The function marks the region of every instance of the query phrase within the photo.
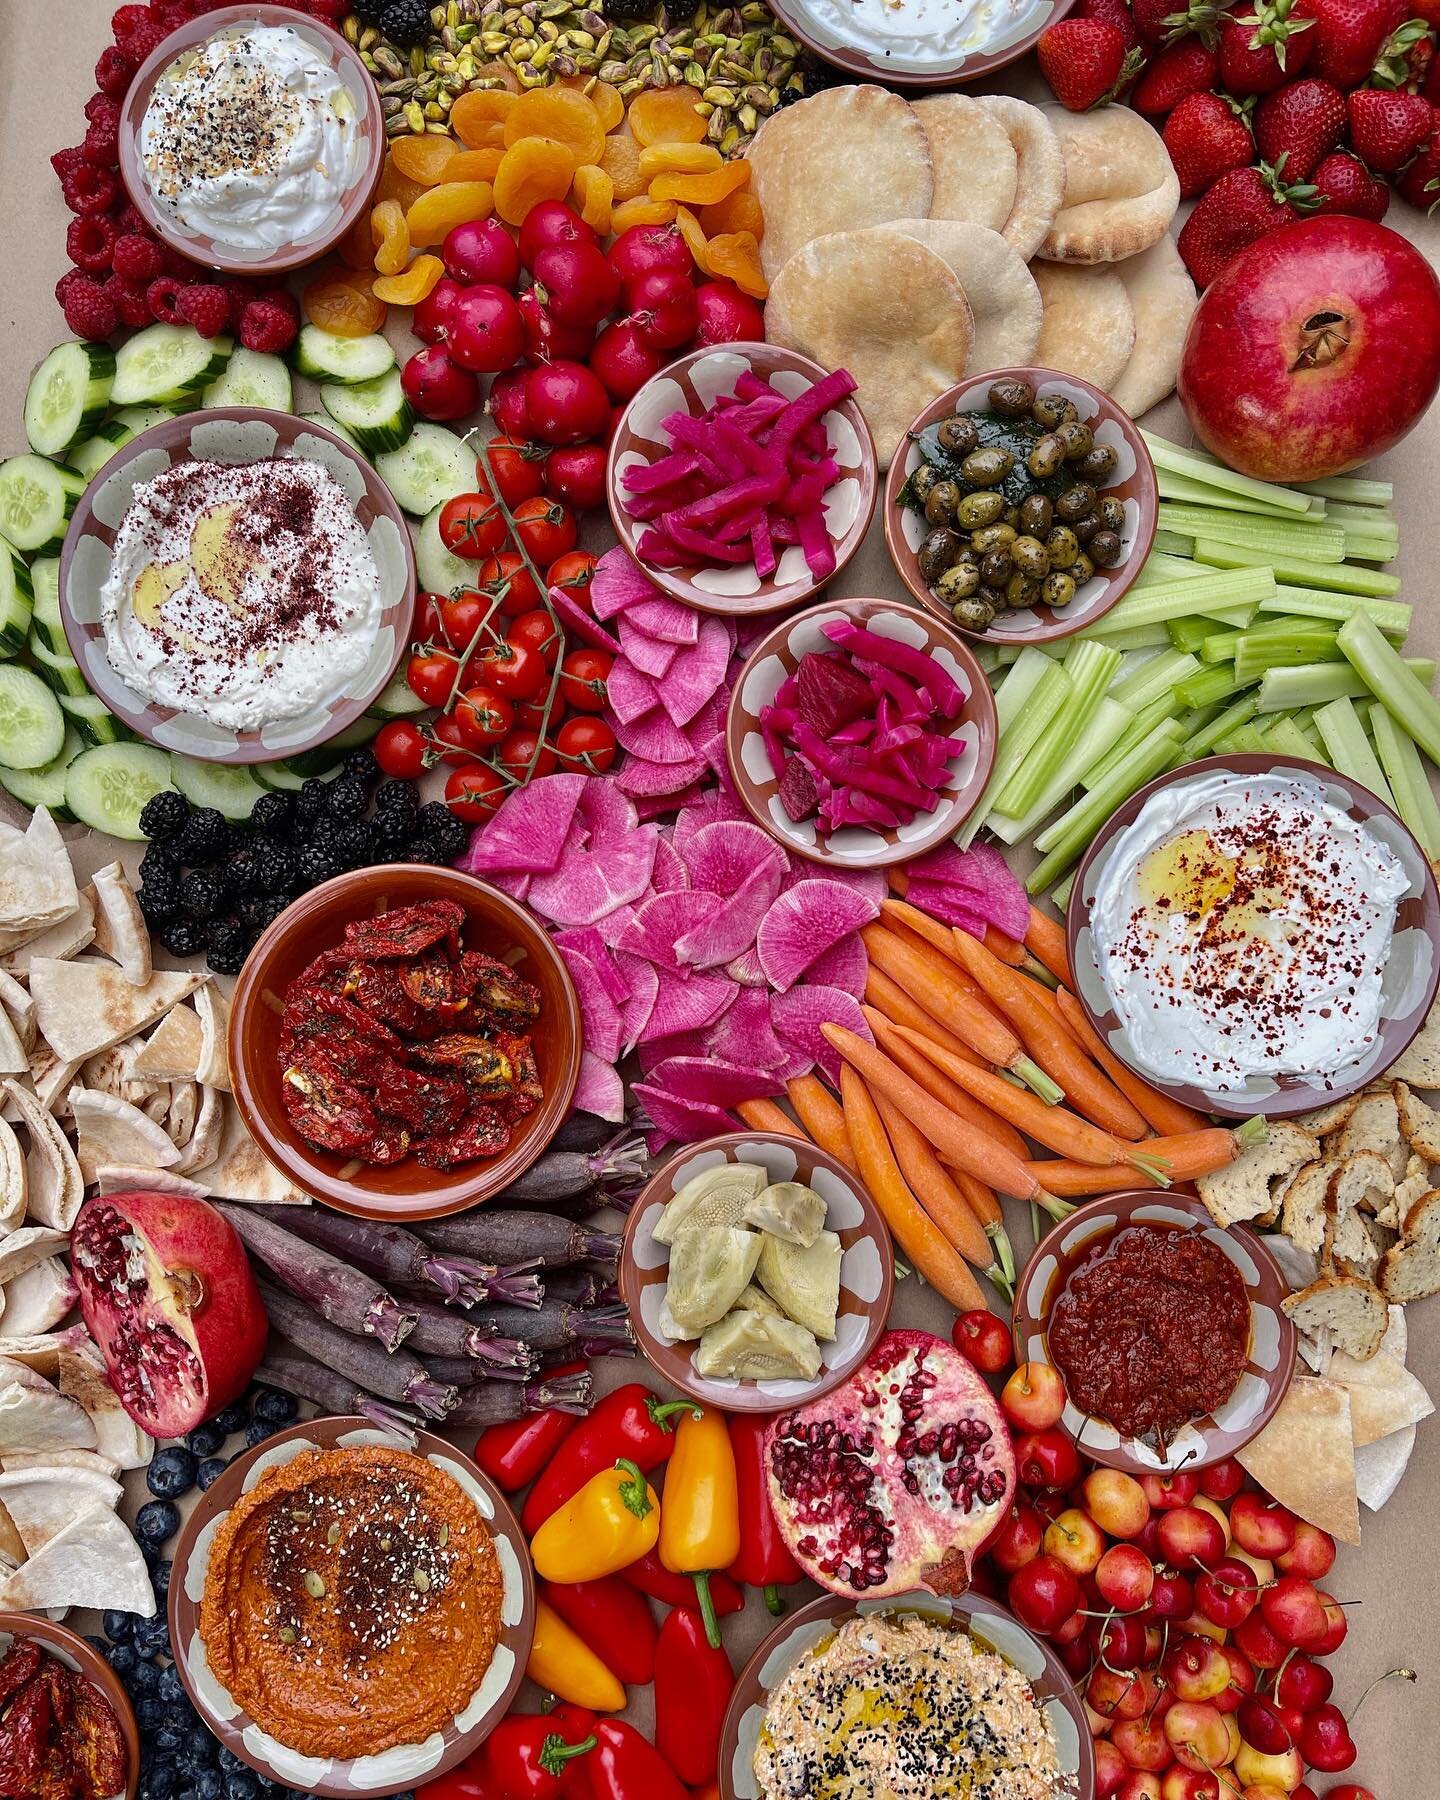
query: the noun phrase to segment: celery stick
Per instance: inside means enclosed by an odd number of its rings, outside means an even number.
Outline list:
[[[1047,658],[1038,683],[1011,724],[1001,732],[994,770],[987,791],[999,795],[1042,738],[1072,694],[1073,685],[1063,666]]]
[[[1087,790],[1099,784],[1136,743],[1147,737],[1154,728],[1166,720],[1177,717],[1183,710],[1173,689],[1153,700],[1138,712],[1111,749],[1086,772],[1081,784]]]
[[[1314,720],[1334,768],[1364,786],[1394,809],[1394,799],[1356,708],[1350,698],[1340,698],[1315,711]]]
[[[1371,563],[1382,563],[1393,561],[1398,554],[1398,537],[1362,533],[1350,527],[1345,530],[1345,559]]]
[[[1002,783],[998,776],[1001,765],[1007,765],[1007,776],[1019,762],[1008,764],[1009,745],[1035,694],[1049,671],[1060,670],[1060,665],[1036,646],[1027,646],[1004,673],[995,690],[998,731],[996,764],[980,802],[956,838],[961,847],[968,846],[984,822],[989,806]]]
[[[1078,869],[1070,873],[1052,892],[1050,897],[1053,903],[1063,916],[1068,912],[1068,907]]]
[[[1194,761],[1209,754],[1215,745],[1232,732],[1248,722],[1257,712],[1257,697],[1252,693],[1243,695],[1212,720],[1208,725],[1184,740],[1178,762]]]
[[[1152,547],[1164,553],[1185,557],[1193,557],[1195,541],[1193,536],[1180,533],[1167,529],[1157,529]]]
[[[1218,740],[1214,747],[1215,753],[1227,755],[1250,754],[1267,754],[1270,748],[1260,730],[1252,725],[1247,724],[1240,727]]]
[[[1326,506],[1325,518],[1344,527],[1356,525],[1379,534],[1398,533],[1398,521],[1392,506],[1386,505],[1364,505],[1337,502]]]
[[[1223,575],[1212,572],[1204,578],[1169,581],[1130,590],[1100,622],[1099,628],[1114,631],[1147,624],[1166,623],[1172,618],[1209,612],[1212,607],[1237,608],[1272,598],[1276,587],[1268,570],[1258,567]]]
[[[1323,662],[1314,664],[1270,668],[1260,679],[1260,711],[1265,712],[1323,705],[1341,697],[1364,698],[1370,691],[1363,679],[1347,662]],[[1435,664],[1414,658],[1407,665],[1421,682],[1428,683],[1434,679]]]
[[[1066,802],[1080,784],[1085,773],[1104,755],[1127,728],[1133,716],[1128,709],[1106,697],[1095,711],[1067,764],[1061,767],[1034,805],[1021,819],[1011,820],[994,814],[989,822],[989,829],[1004,842],[1012,844],[1031,839],[1049,815]]]
[[[1234,674],[1233,663],[1222,662],[1203,670],[1201,674],[1191,677],[1177,685],[1176,692],[1182,703],[1193,708],[1207,707],[1228,699],[1247,684],[1239,681]]]
[[[1103,619],[1075,636],[1080,639],[1100,643],[1126,653],[1136,650],[1167,647],[1171,641],[1165,624],[1159,622],[1126,629],[1110,630],[1108,620]]]
[[[1320,521],[1259,520],[1241,515],[1217,513],[1205,508],[1161,504],[1157,512],[1161,526],[1181,533],[1277,553],[1298,555],[1326,562],[1341,562],[1345,552],[1345,529]]]
[[[1245,634],[1240,631],[1208,632],[1199,644],[1199,657],[1203,665],[1212,666],[1234,661],[1239,643]]]
[[[1261,733],[1268,747],[1278,755],[1308,760],[1314,760],[1314,747],[1308,737],[1296,724],[1291,714],[1268,715]]]
[[[1408,603],[1279,584],[1274,595],[1259,602],[1258,610],[1261,615],[1277,614],[1300,618],[1321,619],[1341,623],[1358,612],[1367,613],[1386,634],[1403,639],[1410,626],[1413,607]]]
[[[1267,503],[1290,513],[1304,514],[1309,511],[1309,496],[1294,489],[1265,482],[1238,473],[1211,459],[1204,453],[1187,450],[1151,433],[1141,431],[1157,470],[1164,468],[1168,473],[1184,476],[1231,494],[1247,496]]]
[[[1166,628],[1170,642],[1176,650],[1192,654],[1196,652],[1207,636],[1213,635],[1215,621],[1203,615],[1192,615],[1168,621]]]
[[[1155,585],[1162,580],[1207,576],[1211,571],[1187,558],[1166,553],[1152,551],[1135,586]]]
[[[1222,710],[1218,704],[1213,706],[1192,707],[1178,715],[1177,722],[1185,739],[1195,735],[1211,722]]]
[[[1394,496],[1393,484],[1387,481],[1341,476],[1298,485],[1298,492],[1324,499],[1365,505],[1384,506],[1390,504]]]
[[[1110,813],[1135,791],[1167,767],[1179,743],[1179,731],[1172,720],[1159,725],[1148,739],[1134,745],[1128,755],[1112,770],[1108,779],[1089,792],[1038,839],[1036,845],[1046,853],[1027,881],[1027,891],[1036,894],[1052,884],[1078,860]]]
[[[1195,560],[1223,569],[1269,568],[1276,581],[1374,597],[1389,597],[1399,590],[1400,582],[1397,576],[1348,564],[1329,564],[1293,556],[1277,556],[1202,538],[1195,542]]]
[[[1168,693],[1175,685],[1200,671],[1200,663],[1192,656],[1176,650],[1157,654],[1141,668],[1110,690],[1111,697],[1139,713],[1156,698]]]
[[[1360,615],[1346,622],[1339,634],[1340,649],[1372,692],[1433,762],[1440,762],[1440,704],[1394,650],[1372,620]]]
[[[1033,747],[1001,790],[994,805],[997,811],[1012,819],[1027,813],[1056,772],[1066,768],[1082,732],[1121,665],[1121,654],[1095,643],[1080,642],[1068,652],[1063,667],[1074,688],[1061,715]]]
[[[1397,811],[1416,838],[1428,858],[1440,858],[1440,810],[1415,743],[1378,700],[1368,707],[1368,724],[1380,762],[1387,776]]]
[[[1237,680],[1258,681],[1268,669],[1317,662],[1342,660],[1334,632],[1293,630],[1274,634],[1253,632],[1243,633],[1235,647],[1234,662]]]
[[[1157,469],[1157,486],[1161,499],[1204,506],[1259,517],[1293,518],[1302,516],[1292,508],[1250,496],[1230,493],[1209,483],[1175,473],[1163,472]],[[1327,514],[1326,503],[1322,500],[1304,516],[1322,518]]]

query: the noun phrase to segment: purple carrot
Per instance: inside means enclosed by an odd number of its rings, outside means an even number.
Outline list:
[[[514,1367],[503,1367],[465,1357],[426,1356],[426,1368],[434,1379],[463,1389],[477,1383],[486,1381],[523,1382],[533,1379],[540,1371],[538,1360],[521,1346],[522,1358]]]
[[[618,1236],[542,1212],[496,1210],[488,1207],[465,1214],[423,1222],[424,1237],[437,1248],[492,1260],[491,1250],[498,1251],[493,1260],[509,1266],[529,1262],[544,1266],[563,1265],[582,1260],[616,1260],[622,1243]]]
[[[376,1338],[388,1351],[396,1350],[415,1324],[415,1314],[403,1308],[370,1277],[325,1250],[260,1215],[253,1206],[221,1200],[214,1202],[235,1228],[249,1250],[292,1293],[317,1310],[320,1316],[343,1331]]]
[[[413,1405],[432,1418],[446,1417],[459,1398],[456,1390],[433,1381],[419,1360],[407,1350],[386,1351],[376,1342],[351,1334],[327,1322],[309,1304],[263,1281],[260,1289],[273,1330],[326,1365],[379,1397]]]
[[[562,1301],[547,1302],[536,1312],[524,1312],[513,1309],[478,1308],[466,1316],[481,1324],[497,1323],[503,1333],[519,1338],[533,1350],[541,1351],[561,1348],[583,1342],[631,1344],[634,1338],[623,1308],[608,1308],[586,1311]]]
[[[415,1419],[413,1415],[376,1399],[324,1365],[305,1358],[287,1354],[281,1346],[272,1345],[255,1373],[255,1379],[271,1387],[312,1402],[325,1414],[340,1416],[359,1414],[381,1428],[396,1432],[413,1444]]]
[[[578,1149],[552,1148],[493,1198],[498,1205],[541,1204],[594,1193],[595,1188],[617,1183],[628,1189],[644,1183],[649,1165],[643,1139],[614,1129],[608,1139],[590,1154]]]
[[[547,1300],[560,1301],[584,1308],[597,1306],[613,1295],[613,1287],[607,1276],[594,1269],[578,1266],[573,1268],[560,1268],[546,1273],[545,1281],[545,1296]]]
[[[614,1124],[592,1113],[576,1110],[569,1114],[550,1143],[550,1151],[594,1152],[610,1142],[616,1135]]]
[[[593,1380],[587,1371],[567,1376],[553,1376],[521,1384],[501,1383],[479,1384],[463,1391],[459,1404],[446,1423],[455,1428],[481,1428],[512,1421],[533,1412],[550,1409],[583,1415],[591,1409],[594,1397]]]
[[[410,1347],[422,1355],[477,1360],[497,1368],[523,1367],[530,1360],[526,1344],[512,1337],[503,1337],[484,1326],[471,1322],[462,1314],[451,1311],[425,1298],[411,1297],[406,1301],[419,1316],[409,1341]],[[527,1309],[539,1308],[541,1300],[526,1303]]]

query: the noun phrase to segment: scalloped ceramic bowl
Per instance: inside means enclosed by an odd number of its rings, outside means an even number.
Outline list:
[[[1396,1062],[1423,1027],[1440,983],[1440,894],[1423,850],[1401,820],[1369,790],[1331,768],[1310,762],[1244,754],[1208,758],[1167,773],[1139,789],[1113,813],[1095,836],[1076,872],[1067,914],[1068,951],[1079,1000],[1093,1028],[1119,1059],[1145,1079],[1189,1107],[1233,1118],[1292,1116],[1355,1094]],[[1252,1074],[1239,1089],[1208,1089],[1192,1082],[1167,1080],[1138,1063],[1099,970],[1089,921],[1097,889],[1120,839],[1152,796],[1178,783],[1196,780],[1218,771],[1247,776],[1297,774],[1320,779],[1329,803],[1367,826],[1396,854],[1410,877],[1410,887],[1399,903],[1391,951],[1383,972],[1379,1029],[1370,1047],[1351,1064],[1327,1077]]]
[[[85,1676],[104,1696],[115,1713],[126,1747],[128,1774],[123,1800],[134,1800],[140,1772],[140,1738],[132,1704],[119,1678],[91,1643],[63,1625],[38,1614],[0,1610],[0,1657],[18,1640],[32,1639],[70,1668]],[[121,1800],[119,1794],[110,1800]]]
[[[918,4],[907,9],[879,0],[772,0],[772,10],[793,35],[826,61],[862,82],[879,82],[891,87],[938,89],[955,87],[1001,70],[1031,49],[1044,29],[1067,15],[1074,0],[1023,0],[999,13],[952,0],[927,0],[931,11],[927,22]],[[918,26],[952,16],[959,27],[947,36]]]
[[[371,464],[333,433],[293,415],[256,408],[222,408],[181,414],[140,433],[100,470],[77,505],[62,548],[59,604],[69,648],[92,690],[117,717],[148,742],[202,761],[249,764],[285,759],[321,745],[359,718],[388,682],[407,643],[416,585],[414,554],[405,517]],[[204,460],[239,466],[272,458],[297,458],[320,463],[345,489],[368,540],[380,575],[383,608],[372,652],[360,680],[326,694],[300,718],[237,731],[144,698],[127,685],[109,663],[101,614],[101,590],[110,573],[115,539],[137,486],[178,464]]]
[[[236,1458],[210,1488],[199,1496],[176,1544],[168,1601],[168,1618],[175,1665],[191,1702],[222,1746],[283,1788],[340,1800],[392,1794],[411,1789],[451,1769],[473,1753],[510,1706],[524,1676],[534,1634],[536,1598],[533,1570],[524,1534],[501,1492],[467,1455],[429,1431],[417,1430],[412,1443],[356,1417],[329,1417],[298,1423]],[[199,1629],[200,1608],[214,1537],[226,1513],[269,1467],[285,1463],[304,1450],[376,1444],[413,1450],[446,1471],[475,1505],[496,1547],[503,1584],[500,1639],[481,1685],[463,1711],[420,1744],[397,1746],[377,1754],[350,1759],[309,1756],[284,1746],[243,1713],[212,1670]]]
[[[607,499],[612,523],[620,543],[661,591],[701,611],[731,615],[760,614],[794,606],[813,596],[825,583],[815,580],[798,545],[782,550],[774,576],[760,577],[752,561],[736,568],[700,563],[674,568],[655,567],[639,553],[638,544],[647,524],[630,516],[622,479],[629,468],[656,461],[672,452],[662,421],[679,410],[698,418],[748,370],[795,399],[828,374],[818,363],[777,345],[745,342],[704,348],[683,355],[644,385],[625,408],[615,431],[607,467]],[[823,495],[836,563],[832,581],[858,551],[873,515],[878,489],[876,455],[869,430],[853,395],[822,417],[840,467],[840,477]]]
[[[1221,1229],[1199,1201],[1185,1196],[1141,1191],[1103,1196],[1081,1206],[1045,1236],[1020,1279],[1014,1310],[1016,1340],[1028,1359],[1050,1361],[1046,1334],[1051,1311],[1060,1291],[1062,1260],[1132,1224],[1161,1224],[1195,1230],[1217,1246],[1234,1265],[1245,1286],[1250,1312],[1250,1341],[1245,1370],[1225,1404],[1178,1430],[1163,1459],[1144,1441],[1123,1437],[1106,1421],[1086,1417],[1068,1400],[1060,1423],[1090,1460],[1134,1474],[1202,1468],[1233,1455],[1257,1436],[1281,1405],[1295,1371],[1296,1329],[1280,1308],[1290,1288],[1275,1258],[1257,1235],[1241,1224]]]
[[[885,1327],[894,1288],[894,1259],[888,1231],[867,1191],[837,1160],[802,1139],[764,1132],[726,1134],[683,1148],[654,1174],[629,1212],[618,1273],[619,1286],[642,1355],[661,1376],[694,1400],[733,1412],[771,1412],[806,1403],[834,1389],[864,1362]],[[821,1345],[822,1371],[812,1381],[703,1378],[694,1368],[695,1341],[669,1337],[661,1324],[670,1251],[652,1236],[663,1207],[690,1178],[724,1162],[761,1162],[775,1182],[796,1180],[814,1187],[827,1202],[826,1229],[837,1231],[842,1243],[841,1290],[836,1340]]]
[[[968,378],[922,411],[907,429],[905,454],[893,459],[885,486],[883,520],[886,545],[897,573],[917,602],[966,637],[992,645],[1035,645],[1068,636],[1099,621],[1138,580],[1153,543],[1158,515],[1158,487],[1153,462],[1137,425],[1107,395],[1081,378],[1028,364],[991,371]],[[929,426],[960,411],[986,411],[991,383],[1008,379],[1029,381],[1039,394],[1057,393],[1074,402],[1081,421],[1092,425],[1096,442],[1116,449],[1117,469],[1102,494],[1121,500],[1126,516],[1122,558],[1111,569],[1098,571],[1061,609],[1044,604],[1005,613],[983,632],[973,632],[956,625],[948,609],[936,598],[918,570],[918,551],[929,529],[922,515],[899,504],[903,484],[923,460],[918,435]]]
[[[385,151],[384,121],[374,80],[355,49],[340,34],[295,9],[264,4],[210,9],[176,28],[138,68],[124,99],[119,134],[120,173],[127,195],[155,233],[190,260],[221,271],[260,278],[277,275],[315,261],[332,249],[364,213],[379,179]],[[217,239],[189,227],[155,198],[142,164],[139,146],[141,124],[158,81],[180,56],[197,51],[221,33],[255,25],[293,30],[317,58],[337,72],[356,103],[356,145],[352,155],[353,171],[340,195],[309,237],[280,249],[266,250]]]
[[[771,1694],[805,1653],[823,1644],[847,1620],[879,1614],[915,1613],[952,1629],[968,1632],[981,1648],[1000,1654],[1025,1676],[1050,1726],[1069,1800],[1094,1800],[1096,1775],[1093,1745],[1081,1692],[1052,1650],[998,1604],[974,1592],[951,1598],[919,1590],[905,1595],[863,1600],[826,1593],[776,1625],[739,1674],[723,1725],[719,1763],[721,1800],[759,1800],[754,1761],[766,1706]],[[1004,1792],[986,1785],[986,1794]]]
[[[740,798],[752,817],[788,850],[818,863],[849,868],[877,868],[909,861],[951,838],[981,799],[994,764],[999,726],[989,683],[974,656],[952,626],[914,608],[888,600],[862,599],[827,602],[778,624],[754,649],[731,690],[726,722],[727,761]],[[760,729],[760,715],[806,653],[835,648],[822,631],[823,624],[846,617],[881,635],[930,652],[966,694],[964,707],[947,731],[964,741],[965,750],[953,760],[936,808],[899,828],[847,828],[824,835],[813,820],[793,822],[780,801],[778,779]]]

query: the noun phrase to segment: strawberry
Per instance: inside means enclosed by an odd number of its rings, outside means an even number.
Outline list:
[[[1431,29],[1417,18],[1408,21],[1386,39],[1363,84],[1381,88],[1420,91],[1430,69],[1433,58],[1434,40]]]
[[[1432,133],[1435,111],[1421,95],[1370,88],[1355,89],[1348,97],[1349,132],[1351,147],[1374,172],[1389,173],[1397,171]]]
[[[1224,9],[1210,0],[1183,0],[1177,7],[1176,0],[1132,0],[1134,22],[1140,39],[1151,46],[1177,41],[1183,36],[1197,34],[1213,45]]]
[[[1192,94],[1182,100],[1168,118],[1161,135],[1179,179],[1181,196],[1187,198],[1200,194],[1227,172],[1244,167],[1252,161],[1255,148],[1245,113],[1223,97],[1209,92]]]
[[[1070,16],[1080,18],[1097,19],[1114,26],[1121,34],[1127,49],[1138,48],[1141,41],[1128,0],[1081,0]]]
[[[1044,30],[1036,45],[1040,67],[1057,99],[1070,111],[1086,111],[1110,101],[1133,78],[1139,67],[1139,52],[1128,49],[1118,28],[1101,20],[1069,17]]]
[[[1247,245],[1300,217],[1302,206],[1314,205],[1314,188],[1284,186],[1279,172],[1264,165],[1233,170],[1221,176],[1199,200],[1176,240],[1182,258],[1199,287],[1206,288]]]
[[[1219,48],[1221,84],[1235,98],[1269,93],[1300,73],[1311,56],[1315,23],[1310,11],[1310,0],[1261,0],[1250,12],[1228,16],[1222,25]]]
[[[1184,99],[1209,89],[1217,82],[1218,58],[1215,50],[1206,46],[1198,36],[1188,35],[1161,48],[1155,53],[1130,98],[1130,104],[1141,114],[1154,118],[1168,114]]]
[[[1440,203],[1440,133],[1421,150],[1398,179],[1397,186],[1403,198],[1411,205],[1422,211],[1433,212]]]
[[[1389,206],[1390,191],[1387,185],[1375,177],[1354,157],[1336,149],[1322,159],[1311,178],[1323,201],[1323,211],[1327,214],[1341,214],[1380,221]]]
[[[1255,139],[1262,160],[1279,170],[1282,156],[1285,160],[1284,173],[1289,180],[1307,181],[1323,157],[1341,141],[1346,129],[1346,102],[1340,91],[1324,81],[1307,77],[1266,96],[1260,103],[1255,118]]]
[[[1309,9],[1316,17],[1310,72],[1347,92],[1365,80],[1390,36],[1410,14],[1405,0],[1308,0]]]

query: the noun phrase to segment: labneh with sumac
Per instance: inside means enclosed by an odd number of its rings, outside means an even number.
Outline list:
[[[389,1166],[412,1154],[423,1166],[444,1171],[503,1153],[517,1124],[540,1105],[544,1094],[531,1034],[541,1011],[541,992],[504,960],[461,942],[466,913],[457,902],[435,899],[349,923],[339,945],[318,955],[286,989],[278,1051],[285,1109],[294,1128],[307,1142],[371,1166]]]

